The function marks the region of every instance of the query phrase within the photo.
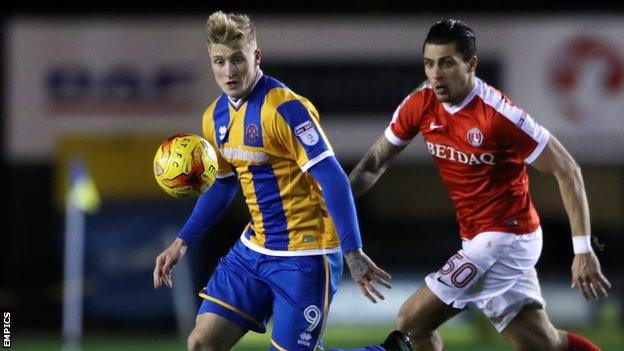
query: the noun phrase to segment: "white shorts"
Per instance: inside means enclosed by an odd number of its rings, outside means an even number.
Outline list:
[[[540,227],[535,232],[521,235],[499,232],[488,232],[480,233],[471,240],[463,240],[462,249],[452,256],[441,269],[425,277],[425,283],[432,292],[445,303],[459,309],[468,308],[479,308],[490,320],[499,332],[503,331],[524,305],[536,302],[545,308],[546,304],[541,294],[538,278],[534,267],[540,257],[542,246],[542,234]]]

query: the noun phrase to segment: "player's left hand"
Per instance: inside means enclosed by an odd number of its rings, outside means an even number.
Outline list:
[[[377,301],[375,297],[383,301],[385,298],[376,288],[373,284],[373,281],[387,288],[391,288],[390,280],[391,278],[390,274],[381,269],[360,249],[356,249],[345,254],[345,259],[353,280],[359,287],[362,292],[371,302],[376,303]]]
[[[572,288],[577,288],[586,300],[597,300],[608,296],[607,289],[611,289],[611,284],[603,274],[601,270],[601,267],[598,259],[594,252],[575,254],[572,266]]]

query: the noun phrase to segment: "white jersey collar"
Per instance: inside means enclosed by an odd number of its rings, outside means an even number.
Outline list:
[[[464,108],[467,104],[471,102],[473,98],[477,95],[478,92],[481,87],[482,82],[479,78],[475,77],[475,86],[465,98],[458,104],[443,103],[444,109],[451,114],[454,114]]]

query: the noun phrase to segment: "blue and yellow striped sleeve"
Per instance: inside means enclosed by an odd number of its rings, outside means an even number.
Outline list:
[[[280,142],[288,151],[299,166],[304,172],[317,163],[327,157],[334,155],[332,148],[319,123],[319,118],[318,113],[312,104],[308,101],[299,97],[281,104],[276,109],[278,116],[275,120],[275,129],[276,135]]]

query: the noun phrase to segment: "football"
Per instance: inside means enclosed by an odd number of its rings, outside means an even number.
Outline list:
[[[216,179],[218,164],[216,153],[212,146],[202,137],[192,134],[178,134],[167,139],[158,147],[153,162],[153,171],[157,184],[168,194],[177,198],[195,197],[209,189]]]

